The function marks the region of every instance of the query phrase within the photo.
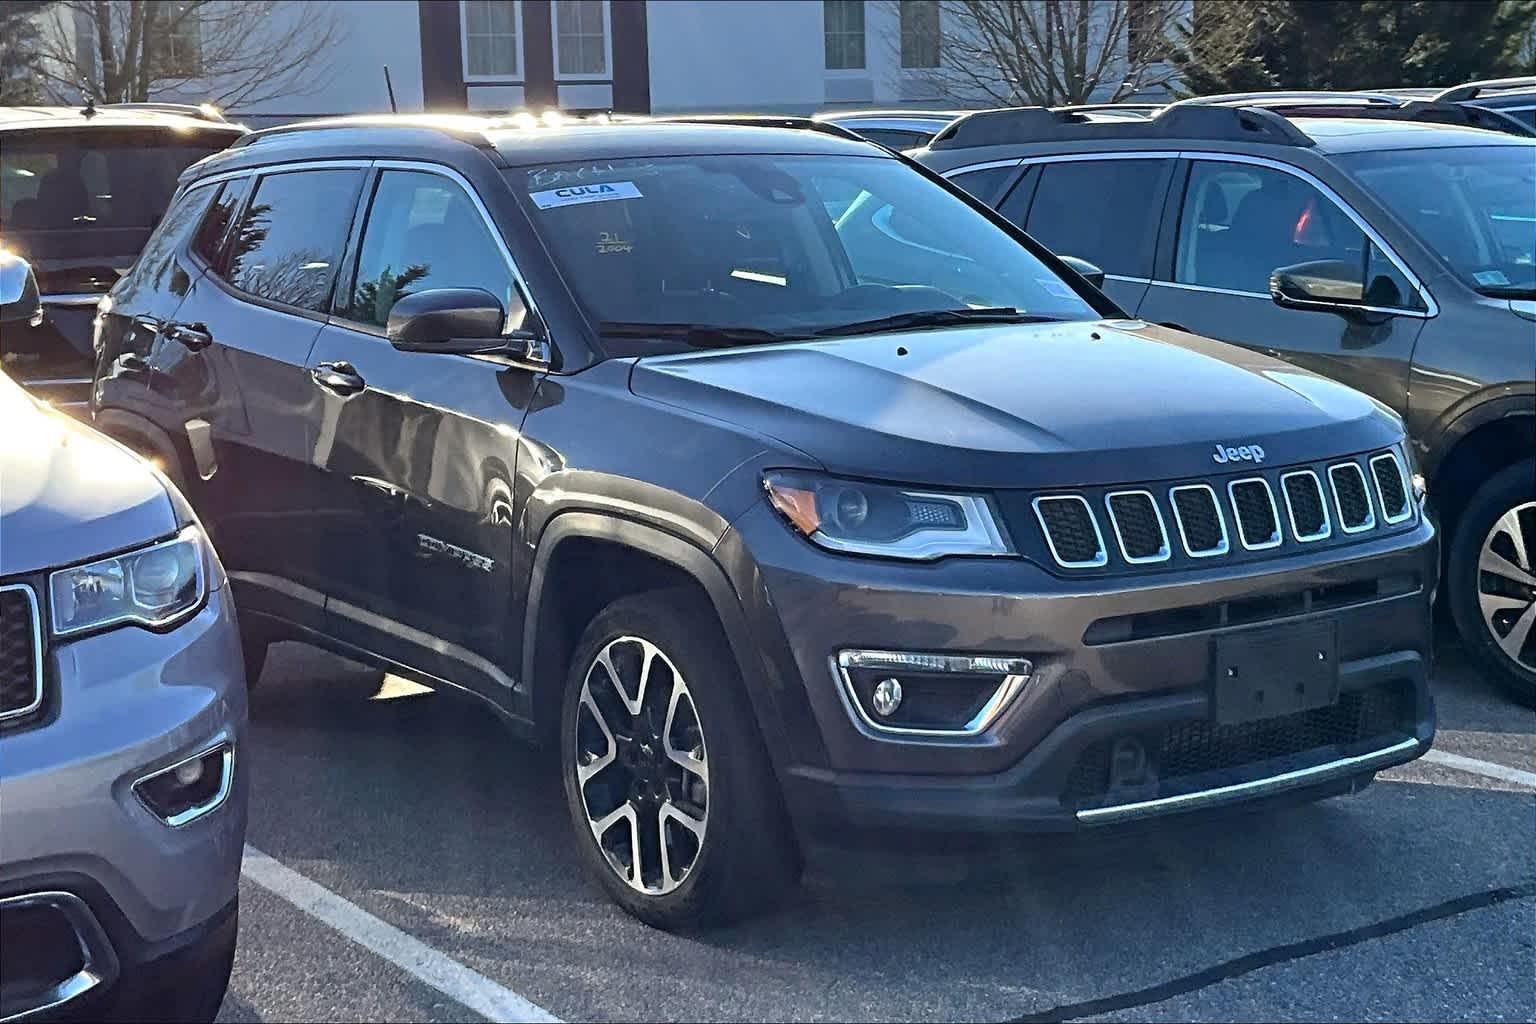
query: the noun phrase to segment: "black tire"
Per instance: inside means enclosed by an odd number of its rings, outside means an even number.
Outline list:
[[[1484,579],[1479,563],[1485,542],[1497,521],[1513,508],[1536,501],[1536,460],[1519,462],[1498,472],[1478,488],[1456,519],[1450,543],[1445,587],[1447,600],[1465,648],[1485,667],[1494,681],[1520,700],[1536,704],[1536,629],[1524,647],[1527,664],[1519,663],[1501,647],[1491,625],[1486,621],[1480,601]],[[1528,550],[1536,557],[1536,512],[1528,511],[1522,514]],[[1518,592],[1536,601],[1536,592],[1526,588]],[[1503,592],[1507,583],[1491,583]]]
[[[663,930],[696,929],[740,919],[779,902],[798,879],[803,864],[775,777],[735,662],[708,606],[687,591],[667,590],[625,597],[607,606],[586,628],[573,656],[562,705],[560,755],[563,784],[582,859],[614,901],[639,920]],[[644,756],[633,753],[646,727],[620,704],[604,716],[617,718],[611,734],[617,736],[627,727],[636,741],[629,746],[633,772],[625,768],[618,740],[598,741],[615,755],[615,762],[582,785],[577,778],[577,764],[594,752],[582,746],[582,736],[592,739],[597,722],[581,702],[589,672],[601,688],[603,670],[597,667],[598,654],[608,648],[620,658],[624,647],[609,646],[625,638],[642,638],[656,648],[684,682],[682,688],[693,708],[699,745],[691,749],[708,765],[703,837],[696,845],[670,822],[658,825],[660,843],[669,835],[683,839],[683,855],[694,854],[681,878],[656,882],[655,889],[676,885],[667,892],[641,892],[620,873],[624,868],[605,854],[594,833],[584,791],[596,802],[631,785],[646,787],[637,758],[656,758],[650,748],[667,733],[654,734]],[[673,790],[652,790],[649,795],[615,801],[615,810],[629,804],[644,822],[647,809],[661,822],[659,803],[674,805]],[[666,786],[697,784],[697,779],[675,767],[662,753],[654,772],[675,772],[681,781]],[[616,825],[604,833],[631,847],[633,833]],[[661,691],[653,684],[640,698],[643,717]],[[679,724],[687,714],[674,696]],[[659,848],[648,864],[659,867]],[[677,684],[668,677],[668,695]]]

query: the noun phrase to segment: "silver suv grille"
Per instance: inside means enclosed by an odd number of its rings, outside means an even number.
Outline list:
[[[42,657],[40,624],[36,599],[31,588],[24,585],[0,586],[0,721],[23,717],[35,711],[42,703]]]
[[[1301,545],[1331,547],[1373,530],[1409,523],[1415,518],[1415,507],[1400,457],[1390,450],[1365,457],[1273,470],[1258,468],[1243,476],[1148,487],[1096,488],[1037,496],[1029,500],[1047,550],[1040,552],[1065,570],[1190,566],[1193,559],[1230,558],[1246,561],[1281,553]]]

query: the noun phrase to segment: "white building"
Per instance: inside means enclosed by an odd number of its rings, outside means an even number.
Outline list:
[[[256,124],[320,115],[386,111],[390,108],[383,68],[388,65],[398,110],[609,110],[634,113],[757,111],[804,113],[838,106],[981,106],[993,104],[936,83],[934,72],[950,14],[938,0],[310,0],[301,16],[328,18],[337,29],[338,43],[323,54],[319,85],[233,108],[234,115]],[[197,80],[155,93],[154,99],[198,101],[218,92]],[[91,24],[82,17],[76,22],[77,48],[90,45]],[[197,49],[195,25],[177,40],[178,52]]]

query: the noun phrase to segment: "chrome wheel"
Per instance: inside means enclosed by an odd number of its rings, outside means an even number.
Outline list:
[[[1518,505],[1497,518],[1485,539],[1480,553],[1478,599],[1484,620],[1496,643],[1510,659],[1528,670],[1536,670],[1536,564],[1536,500]]]
[[[661,650],[644,638],[625,636],[609,641],[594,657],[583,679],[576,719],[574,771],[582,805],[594,838],[611,869],[631,887],[648,895],[665,895],[683,884],[698,859],[706,836],[709,802],[707,753],[697,711],[683,676]]]

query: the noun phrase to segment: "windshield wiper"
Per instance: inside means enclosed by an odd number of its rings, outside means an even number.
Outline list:
[[[1479,293],[1489,297],[1513,299],[1536,299],[1536,287],[1528,286],[1482,286],[1475,288]]]
[[[679,341],[691,347],[708,348],[726,348],[744,345],[767,344],[802,339],[806,336],[748,327],[687,323],[667,323],[604,321],[599,324],[599,334],[608,337],[643,338]]]
[[[1059,322],[1060,317],[1023,313],[1012,307],[988,307],[939,310],[915,311],[818,329],[812,333],[819,337],[845,336],[934,327],[944,327],[983,323],[1026,323]]]

